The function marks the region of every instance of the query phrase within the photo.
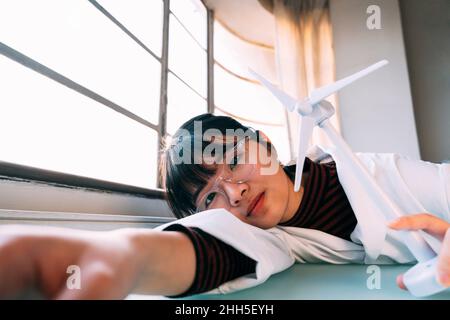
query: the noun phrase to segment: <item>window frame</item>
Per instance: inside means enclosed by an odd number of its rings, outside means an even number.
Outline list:
[[[32,70],[45,76],[51,80],[55,81],[128,117],[143,124],[157,133],[157,161],[156,188],[145,188],[86,177],[7,162],[0,160],[0,182],[5,181],[37,182],[47,184],[48,186],[73,187],[89,191],[109,192],[153,199],[165,199],[165,193],[162,187],[162,182],[159,174],[159,164],[161,160],[161,154],[159,149],[163,144],[163,140],[167,133],[167,97],[168,75],[171,71],[168,67],[169,47],[169,18],[171,13],[170,6],[170,0],[163,0],[163,20],[161,57],[154,53],[107,10],[94,0],[88,0],[92,5],[126,34],[161,64],[160,102],[159,103],[159,120],[157,125],[145,120],[93,91],[83,86],[13,49],[0,42],[0,53]],[[203,0],[200,0],[206,11],[207,37],[207,46],[206,50],[207,58],[207,111],[213,113],[214,108],[213,65],[214,61],[213,52],[213,28],[214,16],[212,10],[207,7]]]

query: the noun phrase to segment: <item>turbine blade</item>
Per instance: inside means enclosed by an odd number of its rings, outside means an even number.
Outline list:
[[[281,90],[273,84],[263,77],[251,69],[249,68],[249,72],[264,86],[285,106],[290,112],[294,111],[297,103],[297,100]]]
[[[354,74],[339,80],[331,84],[330,84],[311,91],[309,98],[311,105],[313,105],[319,102],[334,93],[338,91],[346,86],[359,79],[380,68],[385,65],[388,64],[388,60],[382,60]]]
[[[312,132],[315,125],[315,121],[313,118],[306,116],[300,116],[300,123],[298,139],[298,150],[296,162],[296,169],[295,178],[294,191],[297,192],[300,190],[302,176],[305,157],[308,146],[309,141],[312,135]]]

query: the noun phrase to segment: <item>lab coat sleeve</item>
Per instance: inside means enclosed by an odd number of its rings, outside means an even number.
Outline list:
[[[236,249],[247,256],[256,261],[256,272],[224,283],[217,288],[206,293],[227,293],[240,290],[258,285],[264,282],[272,275],[282,271],[294,264],[295,260],[287,243],[285,243],[284,238],[266,230],[261,229],[245,223],[241,221],[229,212],[224,209],[212,209],[157,227],[156,230],[163,230],[173,223],[181,224],[185,226],[199,228]]]
[[[407,157],[398,157],[397,162],[399,173],[402,177],[404,182],[410,191],[421,204],[427,212],[434,214],[445,220],[450,221],[450,163],[445,163],[439,164],[430,162],[413,160]]]
[[[418,207],[423,210],[410,211],[411,214],[426,212],[446,221],[450,222],[450,163],[444,163],[440,164],[424,161],[414,160],[404,156],[397,156],[396,163],[398,169],[398,173],[401,177],[404,184],[415,200],[419,203]],[[431,247],[438,254],[441,250],[441,241],[425,231],[419,231]]]
[[[447,221],[450,221],[449,200],[450,164],[439,164],[413,159],[407,156],[389,153],[384,154],[364,153],[357,153],[358,157],[362,160],[377,183],[396,205],[404,215],[408,215],[427,212]],[[387,235],[382,247],[382,254],[391,258],[395,261],[400,263],[413,262],[415,259],[403,244],[399,232],[391,229],[387,229]],[[440,252],[441,242],[429,234],[423,231],[419,231],[435,252]],[[385,209],[381,211],[385,216],[386,222],[397,218]],[[373,229],[368,235],[366,231],[366,236],[373,237]]]

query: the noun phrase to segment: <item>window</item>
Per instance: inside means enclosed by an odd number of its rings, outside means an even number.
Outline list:
[[[158,188],[158,152],[164,136],[173,134],[178,127],[193,116],[209,111],[234,117],[245,124],[263,130],[275,144],[282,160],[289,159],[289,146],[283,109],[266,90],[249,76],[246,70],[248,65],[276,83],[273,48],[243,41],[218,22],[200,0],[91,0],[87,1],[71,0],[6,0],[0,2],[0,122],[0,176],[3,162],[21,166],[26,173],[25,166],[38,170],[50,170],[58,173],[60,181],[73,175],[99,182],[99,188],[107,188],[107,182],[147,189]]]
[[[168,66],[169,70],[168,81],[167,131],[169,134],[173,134],[179,126],[189,119],[196,115],[207,112],[207,14],[206,9],[200,1],[170,0],[170,6],[169,57]]]
[[[229,29],[221,22],[217,20],[214,23],[214,93],[215,113],[234,117],[244,124],[263,131],[270,139],[276,147],[281,161],[285,162],[290,160],[289,141],[284,109],[269,92],[250,76],[248,70],[249,66],[276,84],[276,78],[274,48],[243,39]]]
[[[173,133],[178,126],[192,116],[207,111],[207,23],[208,13],[201,1],[171,0],[128,0],[67,1],[49,0],[34,1],[26,0],[0,1],[0,151],[0,161],[28,166],[91,178],[149,189],[157,187],[158,148],[165,133]]]
[[[2,90],[0,97],[1,110],[0,125],[0,135],[5,138],[0,141],[1,160],[47,169],[144,187],[155,187],[155,156],[157,132],[108,108],[91,99],[84,96],[53,81],[45,80],[43,76],[1,56],[0,61],[0,86]],[[9,78],[5,75],[15,75]]]

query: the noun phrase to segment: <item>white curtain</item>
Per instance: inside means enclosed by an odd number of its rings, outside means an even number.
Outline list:
[[[285,91],[299,99],[305,98],[312,89],[335,81],[335,66],[331,25],[328,0],[274,0],[269,4],[275,17],[276,27],[275,57],[279,84]],[[298,136],[298,117],[292,113],[286,112],[286,118],[290,136],[291,156],[295,156]],[[314,131],[311,143],[327,143],[326,137],[316,127]],[[340,131],[338,116],[334,115],[331,120],[336,129]],[[337,112],[337,100],[335,94],[327,99],[335,106]],[[263,3],[267,9],[268,1],[259,1]]]

